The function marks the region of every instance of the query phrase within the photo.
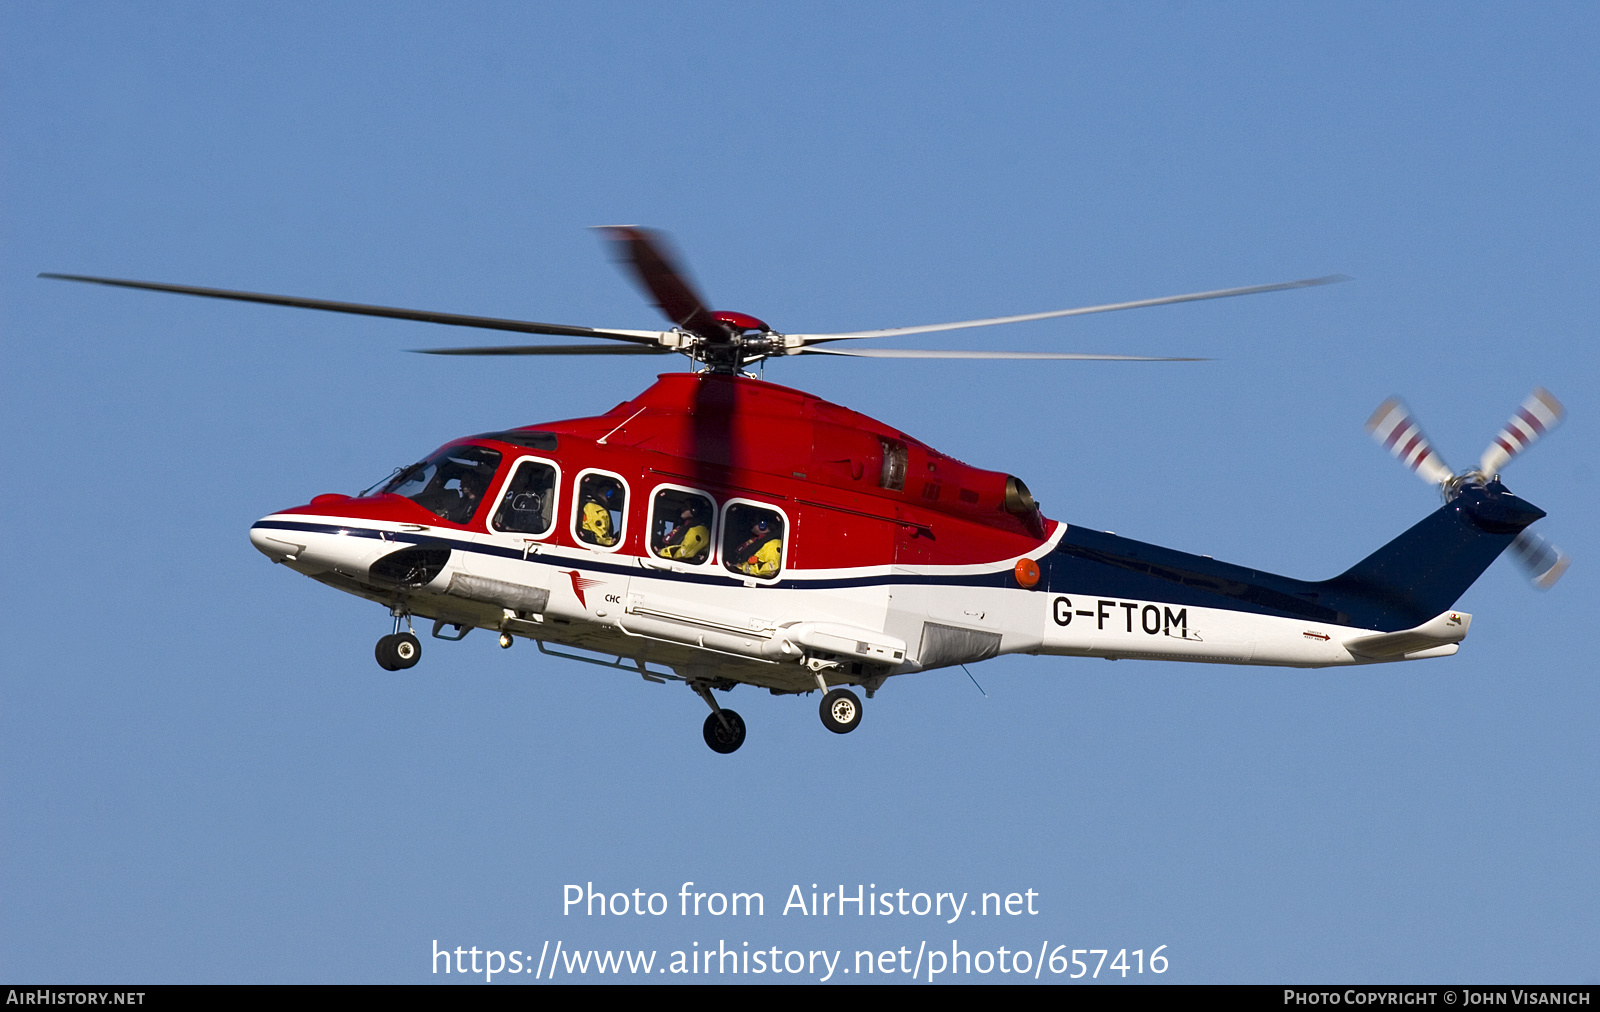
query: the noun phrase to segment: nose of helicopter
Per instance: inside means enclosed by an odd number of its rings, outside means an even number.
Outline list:
[[[330,495],[317,497],[307,504],[275,512],[255,522],[248,532],[252,545],[274,563],[280,563],[304,575],[313,576],[331,572],[358,577],[366,573],[375,560],[402,547],[386,529],[393,526],[393,519],[364,516],[394,505],[361,503],[348,496]],[[411,502],[402,500],[405,507],[412,507]]]
[[[249,534],[252,545],[259,551],[275,563],[295,561],[306,551],[305,538],[301,538],[299,544],[292,540],[292,535],[273,524],[274,516],[268,516],[259,521],[251,527]]]

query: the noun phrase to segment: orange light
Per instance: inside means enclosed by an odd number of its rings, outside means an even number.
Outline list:
[[[1019,585],[1025,589],[1030,589],[1037,585],[1041,576],[1038,564],[1030,558],[1023,558],[1018,561],[1014,568],[1014,575]]]

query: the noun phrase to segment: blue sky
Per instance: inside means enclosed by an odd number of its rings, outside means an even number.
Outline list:
[[[1595,981],[1600,978],[1599,690],[1582,639],[1595,610],[1596,363],[1600,15],[1587,5],[1164,5],[470,5],[7,5],[0,19],[0,328],[8,540],[0,705],[0,970],[15,980],[428,982],[431,941],[483,949],[760,947],[855,948],[1166,948],[1172,981]],[[432,360],[404,349],[481,341],[482,333],[52,283],[37,271],[101,274],[598,326],[657,325],[586,227],[626,221],[670,230],[713,302],[793,331],[849,330],[1006,314],[1344,272],[1356,280],[1328,288],[905,340],[902,345],[1206,356],[1199,364],[859,362],[807,358],[773,364],[766,376],[868,413],[973,464],[1023,475],[1052,517],[1303,578],[1337,573],[1433,509],[1437,498],[1368,441],[1360,425],[1384,396],[1403,393],[1450,464],[1466,467],[1535,384],[1566,402],[1568,424],[1508,469],[1506,484],[1551,513],[1540,525],[1577,560],[1561,585],[1539,595],[1502,561],[1459,602],[1477,620],[1460,655],[1443,661],[1319,672],[1017,657],[975,667],[987,698],[957,668],[890,682],[849,737],[826,734],[811,700],[735,691],[751,737],[729,758],[706,750],[692,694],[471,636],[394,675],[371,662],[383,611],[268,564],[245,539],[253,519],[325,491],[354,491],[462,433],[597,413],[645,388],[664,360]],[[1036,890],[1041,914],[943,925],[924,918],[806,920],[776,913],[794,883],[972,893]],[[675,895],[688,882],[767,895],[763,919],[563,917],[564,884]]]

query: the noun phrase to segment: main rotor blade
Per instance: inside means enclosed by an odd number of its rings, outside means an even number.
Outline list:
[[[486,329],[559,336],[602,338],[654,345],[660,341],[660,332],[603,329],[474,316],[232,290],[45,272],[38,277],[247,302]]]
[[[1487,478],[1495,475],[1511,460],[1529,447],[1543,435],[1561,423],[1566,410],[1555,397],[1542,387],[1537,387],[1524,401],[1486,450],[1480,461],[1479,469]]]
[[[503,346],[425,349],[409,349],[414,353],[437,355],[486,356],[567,355],[649,355],[672,354],[673,350],[668,348],[633,345],[532,345],[528,346]]]
[[[1209,361],[1209,359],[1185,357],[1154,357],[1071,353],[938,350],[890,349],[863,349],[841,350],[822,348],[803,348],[793,354],[811,355],[815,354],[851,357],[890,359],[995,359],[1018,360],[1079,360],[1102,361],[1180,361],[1184,362]]]
[[[725,327],[712,317],[704,301],[695,290],[685,270],[675,260],[667,239],[662,233],[633,226],[602,226],[597,228],[610,239],[616,260],[630,267],[636,280],[653,298],[656,304],[667,317],[682,328],[714,342],[725,342],[729,336]]]
[[[1571,558],[1541,535],[1525,528],[1510,545],[1514,556],[1534,585],[1540,589],[1549,589],[1560,579],[1570,565]]]
[[[1023,322],[1238,296],[1331,284],[1351,280],[1344,274],[1281,283],[1228,289],[1030,314],[909,327],[837,333],[793,335],[811,343],[935,332]]]
[[[1441,485],[1454,475],[1434,449],[1404,404],[1396,397],[1391,397],[1380,405],[1366,423],[1366,428],[1375,440],[1420,477],[1431,484]]]

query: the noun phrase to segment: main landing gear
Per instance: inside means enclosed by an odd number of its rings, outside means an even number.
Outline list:
[[[819,708],[822,723],[828,730],[838,734],[845,734],[851,732],[859,725],[862,714],[862,706],[858,697],[848,689],[836,688],[825,693]]]
[[[395,630],[392,634],[381,637],[376,645],[375,656],[378,664],[387,671],[394,671],[412,668],[420,659],[421,651],[420,642],[410,627],[409,615],[396,611],[395,616]],[[403,619],[407,625],[406,631],[400,632],[400,626]]]
[[[851,732],[859,725],[862,714],[861,700],[849,689],[840,687],[829,689],[821,672],[817,671],[814,675],[817,686],[824,694],[819,707],[820,718],[825,728],[837,734],[845,734]]]
[[[742,746],[746,736],[746,727],[739,714],[735,710],[722,709],[709,715],[703,725],[703,736],[706,743],[712,750],[721,754],[730,754]]]
[[[745,724],[739,714],[733,710],[720,707],[713,697],[711,683],[695,680],[687,684],[705,701],[711,710],[703,725],[703,736],[706,743],[712,750],[721,754],[729,754],[741,748],[746,736]],[[825,728],[836,734],[847,734],[860,725],[863,709],[860,698],[848,688],[838,687],[829,689],[822,676],[817,674],[817,684],[824,694],[819,709],[821,719]],[[731,687],[731,682],[719,683],[724,687]]]
[[[713,751],[722,754],[729,754],[739,749],[744,742],[746,735],[745,725],[738,712],[720,707],[712,696],[710,686],[702,681],[690,682],[690,687],[705,701],[712,711],[703,725],[703,736],[706,743]]]

